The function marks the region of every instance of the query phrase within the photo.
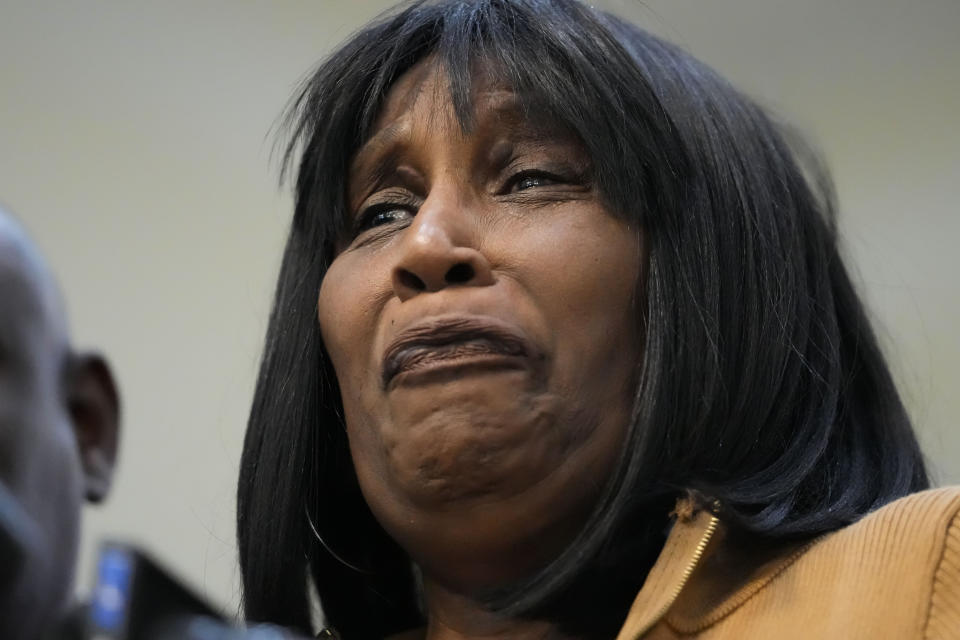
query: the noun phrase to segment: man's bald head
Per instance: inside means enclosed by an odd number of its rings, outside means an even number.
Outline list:
[[[108,367],[100,357],[76,354],[71,350],[64,307],[52,274],[20,224],[9,214],[0,209],[0,482],[23,515],[23,521],[33,533],[22,549],[22,562],[18,574],[0,576],[5,584],[0,583],[0,638],[33,638],[64,610],[70,594],[78,540],[80,509],[83,499],[100,500],[108,488],[116,451],[118,420],[118,396]]]
[[[67,324],[62,300],[52,275],[44,260],[18,221],[5,211],[0,208],[0,298],[3,302],[0,308],[0,338],[6,335],[6,331],[17,329],[25,322],[49,332],[50,338],[60,342],[59,348],[65,348],[68,342]]]

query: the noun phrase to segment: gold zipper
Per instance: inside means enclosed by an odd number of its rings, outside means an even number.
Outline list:
[[[639,631],[634,637],[639,639],[643,636],[665,615],[675,602],[701,559],[704,552],[719,524],[719,520],[716,515],[712,515],[706,529],[700,539],[694,552],[672,594],[668,600],[661,608],[656,615],[650,618],[646,626]]]

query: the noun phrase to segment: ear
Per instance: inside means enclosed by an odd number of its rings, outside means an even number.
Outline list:
[[[119,394],[109,366],[104,358],[96,354],[82,354],[74,357],[68,392],[68,408],[77,440],[84,474],[86,499],[91,502],[101,502],[109,491],[115,466],[119,439],[120,421],[120,405]]]

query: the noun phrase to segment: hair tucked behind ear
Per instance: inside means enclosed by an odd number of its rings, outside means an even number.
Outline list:
[[[927,487],[926,471],[910,425],[864,310],[838,253],[831,183],[805,150],[785,136],[758,107],[689,55],[616,18],[569,0],[452,0],[414,4],[358,33],[317,69],[291,107],[287,166],[296,165],[295,212],[280,274],[244,448],[238,491],[238,539],[247,617],[308,629],[308,579],[314,582],[328,620],[348,638],[380,637],[422,623],[408,559],[373,519],[358,489],[346,441],[338,388],[317,326],[317,294],[345,218],[343,198],[347,162],[364,139],[392,82],[419,60],[434,54],[445,69],[462,126],[469,127],[472,78],[478,62],[510,84],[529,110],[543,112],[579,136],[592,157],[597,187],[611,209],[643,229],[647,258],[643,282],[645,348],[632,423],[622,462],[581,534],[560,557],[523,583],[489,595],[489,605],[508,614],[550,616],[575,633],[613,636],[661,545],[669,502],[688,489],[721,501],[727,522],[772,538],[806,537],[839,528],[894,498]]]

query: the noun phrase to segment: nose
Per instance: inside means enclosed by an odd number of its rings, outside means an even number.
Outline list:
[[[392,283],[394,292],[402,302],[424,293],[436,292],[449,287],[462,286],[487,286],[493,284],[495,280],[489,261],[472,240],[473,235],[470,215],[457,199],[439,195],[428,198],[422,205],[405,233],[400,256],[392,271]]]

